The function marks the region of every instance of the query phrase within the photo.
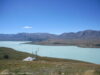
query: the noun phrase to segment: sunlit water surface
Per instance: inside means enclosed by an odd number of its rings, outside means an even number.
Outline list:
[[[35,53],[35,52],[39,47],[38,55],[42,56],[53,57],[59,58],[72,59],[84,61],[90,62],[98,64],[100,64],[100,48],[84,48],[73,46],[48,46],[38,45],[24,44],[25,43],[30,41],[21,42],[23,41],[0,41],[0,47],[7,47],[12,48],[19,51],[27,52],[32,53],[32,52]]]

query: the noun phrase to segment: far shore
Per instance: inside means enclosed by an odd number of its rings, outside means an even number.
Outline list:
[[[100,48],[99,44],[98,46],[93,44],[88,45],[90,44],[66,44],[68,43],[65,44],[61,43],[57,44],[51,43],[47,43],[35,42],[30,42],[28,43],[24,43],[27,44],[38,45],[51,46],[75,46],[83,48]]]

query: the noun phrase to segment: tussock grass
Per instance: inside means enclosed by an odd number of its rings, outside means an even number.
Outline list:
[[[0,48],[1,53],[4,52],[1,56],[0,54],[0,57],[2,57],[3,54],[8,53],[8,54],[11,53],[9,54],[13,53],[12,56],[15,56],[13,57],[9,56],[12,58],[7,59],[1,58],[0,60],[0,75],[100,75],[100,65],[89,63],[80,61],[65,59],[67,60],[63,59],[54,58],[42,57],[38,56],[38,60],[34,61],[26,62],[28,61],[22,61],[23,58],[28,56],[30,55],[31,57],[31,54],[25,53],[24,55],[23,51],[21,54],[23,54],[21,58],[21,56],[19,57],[18,55],[21,53],[16,51],[11,51],[13,50],[9,48]],[[19,53],[17,55],[14,53]],[[7,53],[6,50],[9,50]]]
[[[29,74],[32,75],[90,75],[88,74],[92,75],[90,74],[96,75],[100,75],[100,65],[91,64],[85,63],[76,63],[62,62],[63,61],[59,62],[54,62],[44,61],[46,62],[42,61],[33,61],[29,62],[14,60],[9,60],[11,61],[6,60],[2,60],[1,62],[0,60],[0,72],[5,71],[3,70],[8,70],[9,72],[14,73],[17,75],[23,74],[24,75],[24,74],[29,75]]]

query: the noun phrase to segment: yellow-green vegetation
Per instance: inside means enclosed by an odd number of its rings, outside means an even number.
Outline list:
[[[23,57],[19,56],[21,57],[17,57],[18,54],[16,55],[17,59],[10,59],[11,57],[8,59],[0,59],[0,75],[100,75],[100,65],[89,63],[84,62],[80,61],[70,60],[60,59],[54,58],[42,57],[38,57],[38,60],[34,61],[22,61]],[[6,51],[5,49],[10,50],[10,48],[3,48],[4,47],[0,48],[0,53],[2,48],[2,51],[4,49]],[[27,54],[29,57],[29,54],[27,53],[25,53],[25,57],[27,57]],[[13,50],[12,48],[11,50]],[[24,56],[24,53],[23,54]],[[31,54],[30,55],[31,57]]]
[[[30,56],[35,56],[33,55],[28,53],[17,51],[13,49],[10,48],[0,47],[0,59],[3,59],[1,60],[6,59],[12,60],[10,59],[17,60],[22,60],[22,59],[27,57]]]

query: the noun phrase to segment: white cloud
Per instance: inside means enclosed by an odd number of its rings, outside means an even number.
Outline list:
[[[33,27],[31,26],[24,26],[23,28],[27,29],[31,29]]]

